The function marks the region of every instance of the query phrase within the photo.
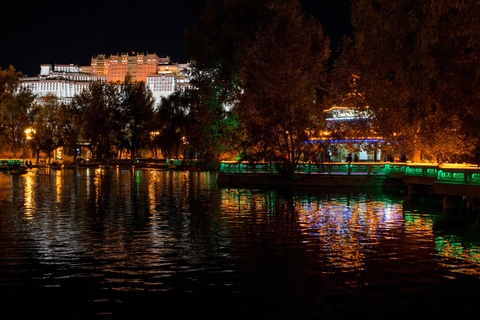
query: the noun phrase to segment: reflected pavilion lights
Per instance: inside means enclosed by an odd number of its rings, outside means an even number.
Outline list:
[[[380,138],[368,138],[364,139],[318,139],[310,140],[307,142],[312,143],[385,143],[385,140]]]

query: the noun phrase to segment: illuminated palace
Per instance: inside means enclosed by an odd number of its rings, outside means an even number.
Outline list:
[[[172,63],[169,57],[161,58],[154,54],[136,54],[131,55],[127,54],[105,56],[103,54],[92,57],[90,66],[79,66],[72,64],[55,64],[53,68],[48,64],[41,64],[40,73],[37,77],[25,77],[21,79],[21,85],[30,89],[39,99],[49,93],[55,94],[63,103],[70,103],[73,97],[87,88],[92,81],[103,81],[113,83],[123,83],[127,75],[135,82],[144,81],[151,91],[158,104],[162,97],[167,97],[176,90],[189,86],[188,70],[189,64]]]

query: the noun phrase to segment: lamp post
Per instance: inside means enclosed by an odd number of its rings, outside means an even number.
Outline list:
[[[35,129],[31,128],[27,128],[25,131],[26,140],[29,142],[30,146],[30,154],[29,158],[31,163],[32,153],[32,146],[30,141],[33,139],[36,132]]]

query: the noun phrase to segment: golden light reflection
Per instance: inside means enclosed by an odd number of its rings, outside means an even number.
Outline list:
[[[335,199],[329,198],[321,199],[295,198],[294,203],[290,204],[298,218],[297,223],[307,242],[313,237],[318,246],[319,259],[326,259],[330,266],[343,270],[360,270],[365,263],[366,255],[369,247],[378,245],[381,239],[396,237],[401,231],[403,223],[403,204],[384,199],[369,199],[344,197]],[[233,189],[223,193],[222,203],[227,206],[227,211],[262,223],[274,223],[275,215],[278,211],[280,206],[284,209],[289,206],[274,193],[253,193],[247,190]]]
[[[415,213],[405,212],[405,229],[407,233],[412,234],[421,234],[426,237],[434,238],[433,227],[434,223],[433,220]]]
[[[159,175],[157,170],[150,170],[149,173],[148,177],[149,181],[148,186],[148,195],[150,211],[150,212],[154,214],[150,217],[152,219],[156,212],[156,197],[158,185],[158,177]]]
[[[64,178],[61,170],[56,170],[55,173],[55,189],[56,203],[58,203],[62,202],[63,191],[64,185]]]
[[[34,218],[35,206],[34,196],[35,198],[35,182],[34,175],[31,173],[24,175],[24,219],[27,220],[33,220]]]
[[[97,204],[101,202],[102,200],[102,186],[104,178],[105,173],[105,169],[101,167],[95,169],[94,173],[95,199]]]

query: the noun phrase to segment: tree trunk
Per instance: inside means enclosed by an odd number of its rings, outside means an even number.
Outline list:
[[[420,162],[421,160],[421,150],[419,149],[415,149],[414,151],[413,158],[413,162]]]
[[[77,144],[75,143],[73,147],[74,147],[73,154],[73,162],[76,162],[77,150]]]

